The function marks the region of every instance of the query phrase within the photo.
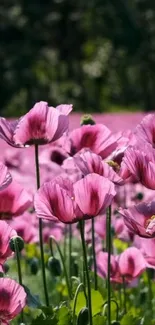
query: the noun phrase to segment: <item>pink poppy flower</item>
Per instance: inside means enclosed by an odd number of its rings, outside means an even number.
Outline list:
[[[118,256],[118,270],[121,276],[125,277],[125,280],[132,280],[132,279],[137,277],[142,274],[145,270],[147,266],[147,264],[140,250],[135,247],[129,247],[122,253]]]
[[[155,201],[150,202],[152,203],[141,203],[132,207],[127,209],[123,209],[121,208],[119,209],[119,213],[124,217],[124,221],[129,230],[136,234],[140,236],[140,237],[149,238],[155,237],[155,221],[154,223],[155,215]]]
[[[107,178],[116,184],[122,185],[123,181],[119,176],[108,163],[104,162],[100,156],[90,151],[86,151],[86,152],[79,154],[77,154],[72,158],[75,163],[83,175],[85,176],[90,173],[95,173],[105,177],[106,178]]]
[[[29,208],[32,202],[31,196],[30,196],[22,186],[14,181],[7,187],[7,188],[2,191],[0,191],[0,219],[10,219],[15,216],[17,216],[21,214],[28,208]]]
[[[14,147],[23,147],[15,143],[14,138],[15,131],[18,124],[20,120],[20,119],[13,121],[9,121],[4,118],[1,117],[0,120],[0,138],[7,142],[10,145]]]
[[[106,209],[111,203],[116,193],[115,191],[114,184],[107,179],[103,177],[96,174],[90,174],[73,184],[69,179],[62,179],[60,176],[53,181],[46,183],[40,188],[35,196],[34,204],[36,211],[38,217],[47,219],[52,220],[59,220],[65,223],[73,223],[78,221],[82,219],[88,219],[98,215],[99,213],[103,213]]]
[[[123,282],[123,276],[126,282],[130,282],[144,272],[147,266],[147,264],[140,250],[134,247],[128,247],[124,252],[119,255],[111,255],[111,270],[110,274],[112,282],[121,283]],[[97,266],[98,274],[103,277],[105,278],[107,277],[108,261],[108,253],[100,252],[97,256]]]
[[[154,268],[155,270],[155,238],[149,239],[149,240],[146,238],[142,238],[138,236],[135,236],[134,243],[134,244],[142,253],[147,263],[147,267],[150,268]]]
[[[0,322],[7,325],[13,319],[19,314],[25,306],[26,304],[26,294],[23,287],[21,286],[15,281],[9,278],[0,278]]]
[[[108,266],[108,253],[100,251],[97,255],[97,271],[98,275],[104,278],[108,277],[107,276]],[[118,263],[116,257],[117,256],[111,255],[110,272],[110,277],[112,282],[116,282],[120,283],[122,282],[122,278],[120,274],[119,275],[118,267]]]
[[[18,236],[22,237],[25,243],[33,243],[38,242],[38,239],[37,228],[36,228],[29,222],[25,220],[21,220],[21,218],[18,218],[18,221],[17,219],[15,220],[11,223],[11,228],[12,226],[14,230],[15,229],[18,235]]]
[[[146,187],[150,189],[155,189],[155,154],[154,150],[151,150],[151,146],[145,145],[145,143],[142,150],[142,148],[138,149],[135,147],[129,147],[126,151],[123,160],[131,174],[140,182]]]
[[[12,182],[12,178],[6,166],[2,163],[0,163],[0,191],[3,190]]]
[[[13,255],[13,253],[10,248],[9,243],[9,242],[12,237],[17,235],[16,231],[5,222],[0,220],[0,264],[4,264],[7,258]]]
[[[95,125],[84,125],[81,127],[75,130],[70,133],[71,149],[71,155],[73,155],[79,151],[84,148],[88,148],[93,152],[100,155],[102,158],[106,158],[116,149],[117,145],[117,138],[113,135],[112,135],[110,130],[105,126],[101,124],[97,124]]]
[[[47,102],[42,101],[35,104],[33,108],[26,114],[17,121],[9,122],[2,118],[1,117],[0,124],[0,137],[6,141],[9,144],[16,147],[22,147],[26,145],[40,144],[46,144],[59,139],[68,128],[69,121],[67,116],[72,109],[72,105],[60,105],[56,108],[52,107],[49,107]]]
[[[126,226],[123,218],[116,218],[115,222],[114,223],[114,229],[117,236],[117,238],[121,239],[123,241],[132,241],[133,239],[133,232],[131,232],[127,226]]]
[[[149,143],[154,149],[155,147],[155,114],[150,114],[146,116],[142,119],[142,120],[140,124],[138,124],[135,130],[135,136],[139,139],[141,138],[143,142],[145,141]]]

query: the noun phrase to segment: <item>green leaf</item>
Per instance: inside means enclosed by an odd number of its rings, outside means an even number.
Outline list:
[[[39,308],[43,311],[43,312],[45,316],[51,316],[51,318],[54,314],[53,307],[52,306],[46,307],[47,306],[43,306]]]
[[[106,317],[99,315],[95,315],[97,316],[93,317],[93,325],[106,325]]]
[[[69,325],[71,322],[71,316],[70,311],[66,306],[62,306],[61,309],[60,307],[57,313],[58,321],[58,325]]]
[[[103,298],[100,292],[93,289],[91,289],[92,305],[92,314],[95,315],[101,312],[102,311],[102,307],[104,302]],[[86,301],[85,296],[83,292],[79,292],[78,296],[77,301],[76,307],[75,314],[78,315],[81,309],[86,306]],[[72,300],[71,305],[72,310],[73,308],[74,301]]]
[[[32,294],[27,286],[23,285],[25,291],[27,295],[27,305],[32,308],[37,308],[41,307],[41,303],[39,299],[39,296],[38,295],[34,295]]]
[[[139,325],[140,323],[141,318],[138,316],[137,317],[130,314],[125,314],[127,315],[124,315],[120,323],[122,324],[120,325],[132,325],[130,324],[135,325]]]
[[[57,323],[55,319],[44,319],[43,316],[40,316],[38,317],[34,320],[32,321],[31,325],[57,325]]]

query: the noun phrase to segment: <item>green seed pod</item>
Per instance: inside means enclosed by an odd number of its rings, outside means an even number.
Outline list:
[[[35,257],[31,259],[30,264],[30,270],[33,275],[36,275],[38,273],[39,267],[39,260]]]
[[[78,315],[77,321],[77,325],[87,325],[89,320],[89,314],[88,309],[87,307],[83,307],[80,311]]]
[[[48,260],[48,268],[53,276],[60,276],[62,272],[61,267],[60,261],[56,258],[54,257],[50,257]]]
[[[81,126],[86,125],[95,125],[96,124],[91,115],[90,114],[86,114],[82,116],[80,124]]]
[[[120,322],[115,320],[114,319],[111,323],[111,325],[120,325]]]
[[[9,245],[11,250],[14,252],[16,251],[16,245],[17,245],[19,252],[23,250],[24,246],[24,240],[19,236],[13,236],[10,240]]]
[[[143,199],[144,195],[142,192],[138,192],[140,193],[137,193],[136,198],[141,201]]]
[[[4,263],[3,267],[5,275],[7,272],[8,274],[8,272],[10,268],[8,264],[6,263]]]

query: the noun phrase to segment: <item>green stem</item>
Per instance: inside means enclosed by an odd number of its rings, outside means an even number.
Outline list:
[[[124,313],[126,314],[127,313],[127,309],[126,305],[127,301],[126,292],[126,287],[125,278],[123,275],[122,279],[123,277],[123,286],[122,284],[123,288],[124,304]]]
[[[70,279],[72,275],[72,226],[73,225],[69,224],[69,275]]]
[[[111,302],[114,302],[116,306],[116,321],[118,321],[119,315],[119,307],[117,301],[115,299],[111,299]],[[104,310],[106,310],[104,309],[108,307],[108,305],[107,300],[103,305]],[[104,314],[105,314],[105,313],[104,312]]]
[[[152,270],[148,269],[147,270],[148,287],[148,301],[149,309],[150,307],[152,311],[152,306],[153,308],[152,303],[153,296],[152,289],[151,276],[150,271]]]
[[[49,300],[47,287],[46,278],[45,268],[44,253],[43,242],[42,225],[42,220],[40,217],[39,222],[39,231],[40,247],[41,261],[42,273],[42,277],[44,290],[46,306],[48,307],[49,305]],[[36,171],[37,189],[41,188],[40,187],[40,179],[39,162],[39,157],[38,146],[39,145],[35,144],[35,157]]]
[[[93,325],[92,320],[92,313],[91,296],[91,291],[90,280],[88,266],[87,258],[87,254],[85,242],[84,233],[84,229],[82,221],[79,221],[79,226],[81,237],[83,251],[83,255],[85,270],[87,282],[88,294],[88,301],[89,317],[89,324],[92,325]]]
[[[94,278],[95,290],[99,289],[98,288],[97,273],[97,266],[96,259],[95,244],[95,230],[94,223],[95,221],[93,217],[92,219],[92,242],[93,256],[94,272]]]
[[[66,280],[67,287],[68,289],[68,293],[71,300],[72,298],[72,294],[70,282],[68,276],[66,267],[64,258],[58,243],[54,237],[52,236],[50,236],[50,245],[51,247],[51,242],[54,241],[54,243],[55,243],[60,256],[63,267],[64,273]]]
[[[76,311],[76,307],[78,295],[82,287],[83,287],[84,290],[84,286],[83,283],[80,283],[77,288],[75,293],[73,305],[73,325],[76,325],[76,316],[75,318]],[[84,292],[85,294],[85,291]]]
[[[107,241],[108,259],[107,282],[107,292],[108,300],[107,298],[108,304],[107,311],[108,325],[111,325],[111,285],[110,280],[111,262],[111,206],[109,206],[107,210]]]
[[[17,263],[18,275],[19,281],[19,283],[22,287],[22,274],[20,260],[20,254],[17,241],[16,238],[14,242],[15,244],[16,257]],[[21,314],[21,322],[24,323],[24,314],[22,309]]]
[[[66,259],[66,255],[67,245],[67,225],[65,225],[64,234],[64,249],[63,251],[64,255],[65,260]]]

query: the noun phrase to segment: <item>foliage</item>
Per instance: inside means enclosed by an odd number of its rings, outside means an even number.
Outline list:
[[[0,2],[0,30],[1,34],[0,55],[1,85],[0,93],[1,107],[3,114],[12,116],[22,114],[31,108],[36,101],[47,100],[53,106],[63,102],[73,103],[76,110],[88,112],[95,111],[101,112],[116,107],[136,108],[140,107],[150,110],[154,108],[154,88],[155,78],[154,74],[155,60],[154,50],[155,46],[155,7],[153,2],[145,0],[133,0],[103,1],[99,0],[89,1],[85,0],[76,2],[69,0],[50,0],[46,1],[16,0],[9,0]]]

